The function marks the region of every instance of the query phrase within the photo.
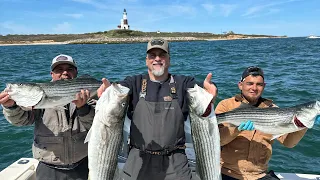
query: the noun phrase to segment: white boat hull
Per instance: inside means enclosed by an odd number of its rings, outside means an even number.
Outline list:
[[[35,172],[39,161],[35,159],[31,158],[21,158],[0,172],[0,179],[3,180],[36,180],[36,176]]]
[[[312,39],[320,39],[320,36],[310,36],[307,38]]]
[[[38,160],[31,158],[21,158],[0,172],[0,179],[3,180],[36,180],[36,176],[35,174],[38,163]],[[275,174],[282,180],[320,180],[320,175],[310,174],[306,174],[286,173],[282,173],[276,172]],[[194,176],[197,177],[194,179],[200,179],[196,174],[195,163],[192,161],[190,161],[190,167]],[[122,162],[125,160],[125,157],[119,156],[119,164],[118,162],[119,169],[122,169],[125,163]]]

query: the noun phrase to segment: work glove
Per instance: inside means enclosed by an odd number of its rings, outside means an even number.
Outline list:
[[[315,119],[315,124],[320,124],[320,115],[317,115]]]
[[[254,130],[254,125],[252,121],[249,120],[245,122],[240,122],[242,123],[238,126],[238,130],[241,131],[246,130],[250,131]]]

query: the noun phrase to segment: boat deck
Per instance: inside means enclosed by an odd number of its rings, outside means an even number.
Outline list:
[[[38,160],[31,158],[21,158],[0,172],[0,179],[3,180],[36,180],[35,172],[38,164]],[[285,173],[281,173],[277,172],[279,173],[274,173],[282,180],[320,180],[320,175],[310,174],[305,174]],[[200,178],[196,173],[195,162],[191,160],[189,162],[193,175],[193,176],[192,180],[200,180]],[[118,164],[120,171],[119,173],[121,178],[122,171],[121,170],[123,167],[125,163],[126,158],[122,156],[119,156],[119,162]]]

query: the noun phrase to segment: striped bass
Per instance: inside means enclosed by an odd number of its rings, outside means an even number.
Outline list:
[[[213,96],[197,85],[195,85],[194,88],[190,88],[187,90],[189,99],[189,112],[191,128],[191,133],[193,141],[197,164],[197,168],[199,175],[202,180],[217,180],[221,179],[220,154],[220,136],[217,122],[215,113],[212,104],[211,114],[207,117],[202,117],[211,101]]]
[[[89,90],[91,94],[96,92],[96,91],[100,86],[103,83],[87,75],[76,78],[68,80],[61,80],[52,82],[42,83],[7,83],[5,91],[9,94],[10,98],[15,101],[17,105],[24,107],[31,107],[34,109],[42,109],[47,108],[60,107],[65,105],[75,100],[76,94],[80,92],[83,88]]]
[[[117,84],[113,84],[105,90],[102,95],[99,99],[96,105],[95,111],[95,115],[92,126],[87,135],[85,142],[89,141],[88,146],[88,156],[89,178],[92,180],[111,180],[119,173],[117,168],[118,160],[118,156],[123,137],[123,126],[128,103],[128,96],[129,88]]]
[[[223,123],[225,122],[230,123],[236,126],[239,126],[241,122],[245,121],[250,120],[254,123],[254,128],[264,133],[273,135],[273,138],[276,138],[284,134],[285,134],[301,130],[305,128],[312,128],[315,122],[316,116],[320,114],[320,101],[315,101],[306,103],[292,107],[284,108],[271,107],[269,108],[258,108],[254,107],[248,108],[238,108],[234,110],[225,113],[217,114],[217,119],[218,123]],[[297,119],[306,127],[301,127],[297,126],[295,122]]]

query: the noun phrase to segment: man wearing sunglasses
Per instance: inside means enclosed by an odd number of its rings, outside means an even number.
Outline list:
[[[76,100],[75,100],[64,107],[67,109],[42,109],[26,110],[16,105],[14,101],[10,99],[9,94],[3,91],[0,95],[0,103],[3,107],[3,112],[6,119],[12,124],[17,126],[34,125],[33,157],[40,161],[36,170],[36,176],[37,180],[88,180],[88,161],[87,144],[84,144],[84,139],[92,124],[95,112],[94,113],[93,103],[86,103],[90,96],[90,95],[88,90],[80,90],[82,91],[76,94]],[[61,54],[52,59],[51,69],[50,73],[53,81],[76,78],[78,73],[77,65],[71,56]]]
[[[178,179],[185,180],[190,180],[192,177],[185,151],[185,139],[184,122],[188,115],[187,92],[187,88],[192,88],[196,83],[195,79],[191,77],[179,75],[174,75],[169,73],[170,60],[170,54],[168,41],[161,39],[154,39],[148,42],[146,53],[146,59],[147,73],[133,76],[125,78],[120,84],[129,88],[130,101],[127,116],[131,119],[130,136],[130,149],[127,161],[123,169],[123,180],[151,180],[174,180]],[[211,81],[212,74],[210,72],[203,83],[198,83],[214,96],[213,102],[217,95],[217,88]],[[102,93],[110,84],[106,79],[103,79],[103,84],[98,91],[98,98]],[[207,112],[204,116],[208,116]]]
[[[235,127],[226,123],[222,124],[219,124],[221,143],[222,151],[221,149],[222,179],[225,180],[232,180],[243,179],[250,180],[254,179],[267,180],[275,180],[280,179],[271,170],[267,174],[268,164],[272,154],[272,145],[274,142],[271,135],[263,133],[254,129],[254,124],[249,120],[242,123],[237,127]],[[277,107],[272,101],[261,97],[265,87],[264,74],[261,68],[252,66],[245,69],[238,84],[241,93],[231,98],[223,100],[218,104],[215,110],[216,114],[227,112],[237,108],[243,108],[252,106],[260,108]],[[282,136],[276,139],[286,147],[293,148],[302,139],[308,128]],[[301,122],[297,122],[296,125],[302,127],[304,126]]]

